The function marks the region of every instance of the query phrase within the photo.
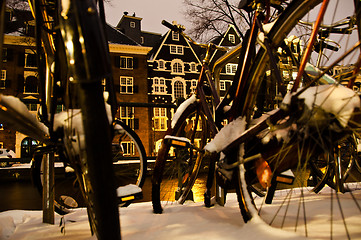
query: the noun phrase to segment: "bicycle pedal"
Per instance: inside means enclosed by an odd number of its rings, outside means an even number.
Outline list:
[[[284,172],[280,174],[276,177],[276,181],[277,183],[281,183],[289,185],[292,185],[295,179],[295,178],[292,172],[290,171],[291,170]]]
[[[141,188],[133,184],[128,184],[130,185],[123,186],[118,188],[117,190],[117,194],[119,202],[119,203],[123,203],[134,200],[139,200],[143,198],[143,193]]]

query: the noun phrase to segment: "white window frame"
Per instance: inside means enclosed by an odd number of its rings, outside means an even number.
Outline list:
[[[36,53],[30,49],[25,49],[25,62],[24,67],[27,68],[37,68],[36,61]],[[29,65],[28,61],[28,57],[31,56],[35,58],[35,62],[34,65]]]
[[[133,94],[134,86],[134,81],[133,77],[125,76],[120,76],[120,93],[123,94]],[[123,87],[126,90],[124,91],[123,92]]]
[[[222,80],[220,80],[220,90],[225,91],[226,89],[226,81]]]
[[[173,61],[172,59],[171,66],[171,73],[174,74],[184,74],[184,64],[182,60],[178,59],[174,59]]]
[[[7,71],[5,70],[1,70],[0,86],[0,89],[5,89],[6,75]]]
[[[37,73],[33,71],[24,71],[24,89],[23,93],[26,94],[39,94],[39,86],[37,83],[37,87],[36,92],[28,92],[26,91],[27,85],[26,81],[28,77],[33,77],[37,78]]]
[[[172,40],[175,41],[179,41],[179,33],[177,32],[172,31]]]
[[[158,69],[163,70],[165,69],[165,61],[163,60],[158,60]]]
[[[130,27],[133,28],[137,27],[136,26],[136,23],[133,21],[130,22]]]
[[[125,107],[121,106],[119,109],[119,117],[121,121],[122,121],[131,128],[133,129],[134,127],[134,120],[135,118],[134,107]]]
[[[228,37],[229,41],[234,44],[235,42],[235,35],[233,34],[229,34]]]
[[[26,104],[27,108],[28,108],[29,112],[35,113],[36,114],[38,112],[39,104],[29,103],[30,104]]]
[[[226,70],[226,74],[231,75],[235,75],[235,72],[236,74],[238,64],[231,63],[227,63],[229,64],[226,64],[225,68]]]
[[[166,108],[153,108],[153,127],[155,131],[166,131],[167,129],[167,120],[168,122],[167,112]]]
[[[124,56],[120,56],[120,61],[119,65],[120,69],[133,69],[134,65],[134,61],[133,57]],[[122,64],[123,63],[125,64]]]
[[[152,84],[153,94],[165,94],[167,93],[166,90],[167,89],[165,81],[167,81],[163,78],[161,78],[155,77],[153,80],[153,86]]]
[[[191,93],[194,93],[196,90],[197,85],[198,81],[198,80],[193,79],[192,81],[191,79],[191,85],[190,90],[191,88]]]
[[[173,100],[177,100],[176,99],[181,97],[185,98],[186,96],[186,83],[184,79],[180,77],[177,77],[173,80],[172,85],[172,94]],[[181,87],[180,89],[177,83],[179,83],[178,82],[182,84]],[[182,91],[180,92],[176,94],[176,90],[177,92],[178,90]]]
[[[197,64],[193,62],[192,62],[189,64],[190,68],[190,72],[197,72]]]
[[[183,49],[184,47],[183,46],[175,45],[170,45],[170,53],[172,54],[183,55],[184,53],[184,49]]]
[[[135,155],[135,145],[133,141],[121,141],[120,144],[122,145],[123,153],[124,156],[131,156]],[[126,147],[123,146],[126,145]]]

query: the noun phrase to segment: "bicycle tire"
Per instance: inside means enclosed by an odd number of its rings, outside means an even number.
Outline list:
[[[55,162],[54,190],[54,211],[60,215],[65,215],[71,212],[74,208],[79,207],[86,207],[83,196],[79,187],[74,171],[70,166],[65,163],[61,162]],[[43,191],[43,157],[45,153],[35,153],[32,160],[31,169],[31,174],[32,182],[42,197]]]
[[[57,13],[62,41],[66,54],[66,74],[67,88],[72,88],[74,95],[66,95],[63,99],[64,103],[71,103],[66,108],[69,116],[63,127],[64,131],[64,145],[72,167],[76,175],[87,206],[88,217],[92,234],[96,235],[98,239],[121,239],[119,212],[111,148],[111,122],[106,111],[102,81],[103,79],[111,76],[110,59],[103,24],[98,13],[98,7],[94,1],[70,1],[63,5],[60,0]],[[75,107],[80,109],[76,111]]]
[[[355,170],[349,173],[355,180],[341,180],[340,186],[345,186],[345,193],[340,190],[334,191],[339,186],[334,186],[328,181],[318,180],[319,186],[318,190],[308,184],[307,180],[310,173],[309,161],[313,161],[305,152],[316,146],[318,151],[326,153],[331,159],[327,165],[330,176],[336,176],[338,170],[341,177],[343,170],[339,170],[335,163],[334,150],[336,146],[320,142],[326,136],[328,128],[317,130],[323,133],[322,137],[313,131],[312,139],[297,134],[297,130],[289,133],[287,144],[280,143],[278,149],[272,149],[273,153],[267,150],[270,155],[266,156],[266,150],[262,153],[271,170],[272,178],[268,178],[268,190],[264,197],[254,194],[251,189],[254,184],[259,182],[256,173],[256,163],[249,163],[240,166],[240,187],[239,192],[241,213],[246,221],[259,216],[268,224],[275,227],[296,231],[300,234],[311,237],[317,237],[318,231],[324,234],[330,229],[331,239],[334,235],[332,224],[336,224],[335,218],[339,216],[337,224],[341,224],[343,232],[338,234],[343,234],[343,238],[351,238],[359,235],[359,230],[351,229],[346,220],[344,206],[349,199],[356,199],[349,202],[357,209],[359,199],[357,183],[360,179],[360,175]],[[291,2],[282,14],[276,21],[268,35],[276,52],[285,39],[299,30],[299,39],[308,36],[296,27],[300,20],[312,15],[311,13],[316,11],[321,1],[302,1],[296,0]],[[251,91],[245,96],[244,112],[248,122],[252,121],[253,112],[258,93],[262,94],[260,90],[262,79],[266,79],[268,68],[270,66],[268,53],[260,47],[255,59],[255,63],[250,70],[249,81]],[[316,218],[316,213],[309,213],[306,207],[311,197],[321,197],[325,191],[334,202],[326,201],[322,204],[334,204],[338,210],[331,211],[329,215],[320,208],[321,214],[331,220],[331,224],[324,233],[315,222],[307,223],[307,215]],[[291,168],[293,172],[293,185],[287,185],[275,182],[280,173]],[[244,148],[246,157],[254,155],[258,150],[245,144]],[[349,122],[352,126],[348,127],[349,132],[356,132],[360,124],[356,122]],[[289,164],[282,171],[280,162]],[[358,18],[355,33],[358,37],[357,26],[361,26]],[[323,189],[322,184],[329,184],[331,188]],[[293,158],[288,154],[295,149]],[[327,120],[334,121],[338,116],[334,117]],[[317,153],[312,150],[309,155],[313,155]],[[311,127],[310,122],[303,127]],[[334,6],[333,0],[328,6]],[[352,43],[345,49],[347,50],[353,45]],[[291,205],[297,200],[299,204]],[[313,139],[321,139],[315,143]],[[277,60],[282,60],[280,55]],[[285,197],[280,197],[281,192]],[[350,16],[356,16],[352,12]],[[316,111],[310,114],[316,115]],[[320,177],[326,177],[325,173]],[[289,59],[293,59],[288,54]],[[288,160],[293,159],[293,163]],[[272,186],[276,189],[271,190]]]
[[[138,135],[124,123],[118,120],[116,120],[113,125],[118,125],[121,127],[114,130],[112,157],[114,168],[116,187],[132,184],[142,188],[146,179],[147,163],[146,153],[143,145]],[[58,160],[55,167],[55,174],[54,191],[55,195],[54,204],[55,210],[58,214],[63,215],[70,213],[77,207],[86,207],[84,198],[79,187],[79,183],[74,172],[74,169],[70,166],[66,156],[62,153],[57,152]],[[40,195],[42,195],[43,187],[43,154],[39,153],[34,155],[32,162],[31,169],[32,180]],[[134,148],[133,152],[128,156],[124,155],[124,150],[118,146],[125,142],[129,144]],[[120,204],[121,207],[127,207],[134,201],[130,200]]]
[[[145,149],[140,138],[131,128],[121,121],[115,119],[114,126],[119,125],[121,128],[114,127],[113,148],[113,162],[115,174],[116,182],[116,187],[125,186],[123,185],[132,184],[142,188],[145,182],[147,174],[147,158]],[[134,201],[130,200],[121,204],[121,207],[127,207]],[[126,144],[126,147],[131,149],[125,153],[122,145]],[[116,146],[122,146],[119,148]]]
[[[189,194],[201,169],[205,169],[204,153],[202,150],[210,136],[205,116],[201,109],[201,105],[196,102],[186,107],[176,122],[173,128],[169,128],[158,152],[154,168],[152,180],[152,201],[154,213],[163,213],[162,201],[163,206],[174,203],[177,198],[179,203],[183,203],[188,199],[194,200]],[[191,145],[197,145],[196,148]]]

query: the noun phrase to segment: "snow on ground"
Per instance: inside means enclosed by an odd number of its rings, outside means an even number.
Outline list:
[[[209,209],[205,208],[202,202],[196,203],[188,202],[184,205],[176,205],[168,206],[163,214],[152,214],[152,207],[150,202],[132,204],[127,208],[121,208],[121,222],[122,238],[127,240],[152,239],[162,240],[164,239],[181,240],[206,239],[210,240],[229,239],[304,239],[293,234],[274,229],[262,223],[257,219],[250,223],[244,224],[239,210],[235,194],[229,194],[227,197],[227,205],[223,207],[217,205]],[[77,209],[72,213],[66,215],[65,235],[62,234],[59,225],[61,216],[56,215],[55,224],[53,225],[42,223],[42,211],[36,211],[12,210],[0,213],[0,239],[14,239],[19,240],[26,239],[43,240],[72,239],[83,240],[96,238],[91,236],[88,223],[86,209]]]

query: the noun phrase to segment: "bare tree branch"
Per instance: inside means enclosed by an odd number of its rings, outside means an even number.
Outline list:
[[[242,39],[243,38],[244,30],[249,27],[249,23],[250,23],[248,14],[245,14],[237,8],[239,0],[184,0],[184,3],[187,8],[185,14],[190,23],[191,27],[188,31],[188,33],[198,40],[201,41],[205,41],[219,36],[223,34],[228,28],[231,23],[234,27]]]

